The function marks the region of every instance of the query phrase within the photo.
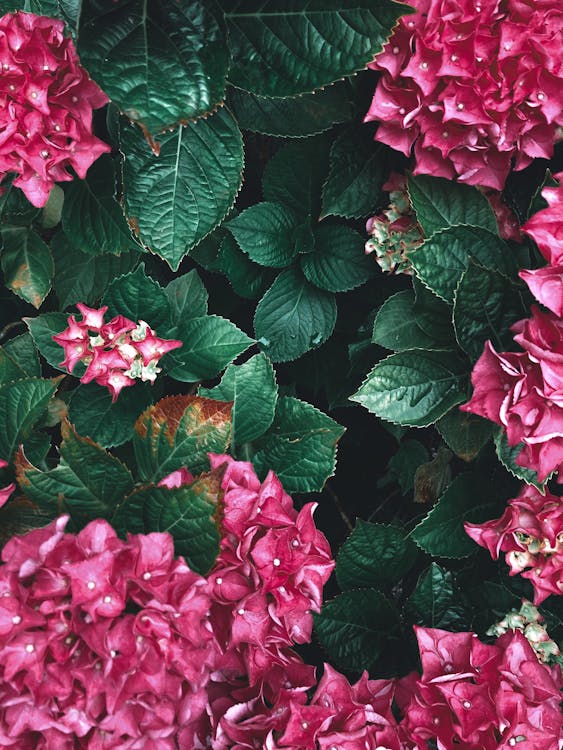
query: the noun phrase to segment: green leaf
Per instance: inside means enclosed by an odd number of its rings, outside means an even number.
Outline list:
[[[0,390],[0,457],[4,460],[11,462],[13,455],[21,443],[30,436],[33,426],[46,410],[47,406],[57,387],[58,379],[49,380],[29,377],[1,385]]]
[[[373,214],[381,203],[381,188],[386,177],[389,151],[389,147],[373,141],[373,131],[365,125],[355,126],[348,129],[335,140],[330,151],[330,171],[322,193],[322,217],[332,215],[348,218],[362,218]]]
[[[72,35],[76,37],[78,32],[79,22],[82,9],[82,4],[83,0],[57,0],[60,14],[67,24],[71,31]]]
[[[0,384],[2,384],[27,377],[41,377],[39,358],[32,339],[29,333],[25,333],[7,341],[0,349]]]
[[[228,60],[228,48],[215,3],[198,0],[182,3],[166,0],[147,4],[146,0],[125,0],[119,3],[90,5],[88,16],[81,25],[79,51],[82,62],[99,85],[130,119],[138,122],[152,134],[212,111],[224,98]]]
[[[234,238],[230,235],[226,235],[222,240],[217,260],[217,269],[225,274],[236,294],[247,299],[256,299],[264,293],[268,286],[271,272],[251,261],[247,255],[242,252]]]
[[[536,471],[519,465],[515,462],[518,456],[524,448],[524,444],[520,443],[514,446],[509,445],[505,431],[501,427],[496,434],[494,440],[497,456],[502,465],[514,476],[530,485],[535,486],[543,495],[545,492],[545,482],[540,482]]]
[[[11,184],[7,184],[5,191],[0,197],[0,216],[4,225],[20,226],[29,227],[35,219],[37,219],[40,213],[40,209],[32,205],[27,199],[22,191]]]
[[[117,400],[112,403],[111,395],[107,388],[98,385],[94,383],[80,385],[73,393],[68,406],[68,417],[70,421],[76,428],[80,435],[90,438],[103,447],[108,448],[121,445],[133,437],[135,423],[140,414],[151,402],[151,387],[146,384],[137,383],[134,387],[124,389]]]
[[[438,420],[452,407],[465,399],[466,366],[454,353],[445,351],[410,350],[391,355],[377,364],[351,400],[356,401],[381,418],[398,424],[421,427],[428,426]]]
[[[405,607],[405,611],[410,620],[419,625],[427,627],[458,631],[466,628],[467,624],[463,609],[457,601],[455,580],[453,574],[433,561],[429,568],[421,574],[415,589],[407,601]]]
[[[161,136],[159,157],[154,155],[139,129],[132,125],[123,126],[121,134],[121,148],[124,155],[123,182],[125,211],[129,221],[143,245],[168,262],[172,270],[176,270],[185,254],[218,225],[232,207],[242,181],[243,155],[242,137],[232,116],[223,108],[210,117],[180,127]]]
[[[326,136],[321,135],[313,138],[288,144],[279,149],[268,162],[264,171],[262,183],[265,201],[280,203],[292,209],[301,216],[318,216],[320,212],[321,191],[328,172],[330,142]]]
[[[53,260],[49,248],[37,234],[27,227],[5,226],[0,231],[0,237],[2,245],[1,265],[6,286],[15,294],[38,309],[50,291],[54,270]]]
[[[314,616],[315,635],[332,663],[341,669],[355,671],[369,670],[374,666],[383,650],[389,643],[389,634],[396,632],[399,626],[398,614],[392,604],[379,591],[372,589],[361,589],[346,592],[325,603],[320,614]]]
[[[389,460],[388,467],[391,478],[399,484],[402,494],[406,495],[409,491],[414,489],[415,483],[415,478],[419,467],[428,463],[429,457],[428,451],[424,445],[417,440],[411,439],[407,439],[402,441],[397,451]]]
[[[213,516],[218,504],[222,498],[221,479],[224,472],[220,469],[196,479],[192,484],[173,489],[153,486],[140,488],[132,493],[117,510],[111,523],[122,536],[127,531],[135,533],[168,532],[173,536],[175,553],[184,557],[191,569],[203,575],[209,572],[215,561],[219,551],[219,535]]]
[[[336,574],[339,586],[343,590],[358,588],[383,588],[392,586],[401,580],[413,564],[417,556],[417,549],[410,539],[406,538],[403,531],[397,527],[371,523],[358,519],[355,528],[342,546],[337,559]]]
[[[103,304],[108,306],[109,310],[106,314],[108,319],[119,314],[129,318],[133,321],[145,320],[158,334],[169,330],[171,324],[170,317],[170,307],[166,293],[155,280],[146,275],[144,263],[141,263],[135,270],[116,279],[109,285],[103,298]]]
[[[208,308],[208,293],[196,270],[194,269],[189,272],[173,279],[164,289],[168,302],[173,327],[177,325],[183,320],[206,316]]]
[[[54,288],[60,303],[60,307],[64,309],[78,302],[82,302],[88,305],[94,305],[102,296],[111,281],[132,269],[138,261],[139,254],[134,251],[126,251],[118,255],[108,255],[96,256],[80,252],[71,246],[69,239],[60,231],[52,240],[51,245],[55,266]]]
[[[297,270],[287,269],[279,275],[259,303],[256,310],[254,320],[255,335],[260,345],[274,362],[293,360],[327,340],[333,331],[336,320],[337,308],[333,295],[314,287]]]
[[[176,330],[177,337],[184,342],[182,347],[170,355],[170,376],[184,382],[194,382],[214,377],[240,354],[253,344],[253,340],[229,320],[215,315],[211,315],[197,318],[181,320]]]
[[[465,461],[472,461],[492,436],[495,430],[495,425],[489,421],[481,417],[461,411],[455,407],[436,422],[436,428],[448,446],[457,456]]]
[[[364,237],[348,226],[322,224],[314,230],[315,246],[314,251],[303,255],[300,260],[303,273],[310,282],[321,289],[332,292],[341,292],[348,291],[361,285],[371,278],[374,272],[373,260],[366,255],[364,249]]]
[[[412,280],[415,297],[413,311],[416,318],[417,325],[425,335],[442,343],[447,342],[455,343],[455,339],[451,316],[451,307],[444,300],[437,296],[420,281],[417,277],[413,275]]]
[[[23,319],[27,326],[35,344],[40,353],[52,367],[62,372],[68,372],[59,365],[64,360],[64,351],[62,347],[52,339],[53,336],[62,332],[68,325],[68,316],[63,313],[55,312],[44,314],[34,318],[25,318]],[[74,370],[79,373],[79,364]]]
[[[266,96],[283,97],[312,91],[365,68],[381,50],[399,17],[410,9],[385,0],[357,1],[350,3],[335,2],[331,0],[314,0],[304,5],[281,0],[223,0],[222,5],[225,11],[232,61],[228,79],[236,86]]]
[[[96,255],[107,253],[119,254],[124,251],[133,249],[140,250],[139,245],[135,242],[116,196],[115,168],[112,158],[104,153],[90,168],[84,180],[76,179],[66,185],[62,216],[63,229],[70,243],[81,252]]]
[[[497,516],[499,508],[499,500],[494,483],[484,482],[482,474],[476,471],[458,475],[428,514],[415,528],[411,534],[412,539],[426,552],[434,557],[461,558],[466,557],[476,550],[475,544],[465,532],[463,524],[467,521],[479,523]],[[501,504],[506,500],[502,497]]]
[[[264,477],[269,469],[275,471],[287,492],[309,492],[322,490],[326,481],[334,472],[336,461],[336,446],[345,431],[343,427],[312,405],[289,396],[278,398],[274,420],[271,427],[256,443],[257,451],[252,459],[259,474]]]
[[[518,286],[510,282],[506,277],[495,271],[483,268],[470,259],[467,269],[463,274],[455,293],[453,319],[456,337],[460,345],[475,362],[482,353],[485,342],[489,339],[500,352],[512,345],[513,335],[509,328],[514,322],[527,314]]]
[[[222,401],[233,401],[232,419],[233,431],[233,443],[237,446],[250,442],[261,436],[273,423],[278,394],[278,388],[273,367],[265,355],[261,353],[252,357],[241,365],[229,365],[220,383],[212,389],[199,389],[199,395]]]
[[[498,234],[497,224],[494,213],[485,195],[475,187],[437,177],[422,175],[414,176],[410,175],[408,182],[408,189],[410,198],[418,220],[422,227],[426,236],[430,237],[435,233],[456,225],[467,225],[484,229],[494,234]]]
[[[436,327],[426,325],[424,330],[418,323],[420,315],[417,307],[414,293],[411,289],[398,292],[387,299],[378,311],[374,324],[372,341],[381,346],[394,351],[402,351],[415,348],[434,349],[441,349],[451,347],[454,342],[454,337],[450,326],[443,330],[441,317],[436,313]],[[426,316],[429,323],[428,317],[434,314],[430,310]],[[445,307],[445,312],[449,315],[449,310]]]
[[[496,235],[484,229],[467,226],[456,226],[438,232],[408,255],[420,280],[436,294],[448,302],[453,302],[456,288],[472,257],[482,266],[510,276],[515,268],[513,254],[507,244]]]
[[[227,227],[231,232],[239,245],[252,261],[260,265],[276,268],[283,268],[289,265],[295,257],[297,253],[294,243],[294,232],[298,224],[298,219],[292,211],[280,204],[263,202],[251,206],[227,223]]]
[[[172,472],[186,466],[194,475],[209,468],[207,452],[224,453],[228,447],[231,435],[231,405],[195,396],[168,396],[146,410],[139,418],[135,426],[134,445],[138,468],[141,478],[145,481],[157,482]]]
[[[60,463],[52,469],[43,472],[34,467],[27,459],[24,453],[20,451],[16,458],[16,470],[19,486],[31,500],[45,507],[56,507],[58,513],[68,512],[77,523],[83,524],[100,517],[108,519],[112,516],[116,506],[133,488],[133,478],[125,465],[90,439],[79,436],[71,424],[64,421],[61,429],[63,440],[60,446]]]
[[[227,103],[242,129],[273,136],[290,137],[303,137],[317,134],[327,130],[337,123],[345,122],[353,118],[354,112],[351,87],[348,81],[340,81],[322,90],[290,98],[274,98],[258,96],[234,87],[228,87]]]

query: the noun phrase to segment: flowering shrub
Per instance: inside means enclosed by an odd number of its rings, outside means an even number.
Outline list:
[[[495,1],[457,3],[446,0],[416,0],[417,14],[403,18],[382,52],[373,63],[374,68],[383,71],[366,119],[381,121],[375,138],[409,155],[414,146],[415,173],[454,178],[469,184],[502,189],[513,161],[515,170],[524,169],[535,157],[551,158],[558,125],[562,126],[563,100],[560,83],[563,75],[558,46],[563,23],[563,15],[557,2],[501,2]]]
[[[395,2],[279,4],[161,0],[143,5],[10,0],[0,21],[0,459],[0,583],[0,745],[13,748],[193,750],[563,750],[561,652],[563,637],[560,509],[563,457],[563,187],[562,11],[556,0],[414,0],[413,7]]]
[[[0,20],[2,81],[0,85],[1,106],[0,181],[12,172],[18,175],[13,184],[21,189],[32,204],[38,207],[44,206],[55,182],[72,180],[72,175],[67,168],[72,167],[80,178],[84,179],[91,164],[102,154],[110,151],[110,147],[92,134],[92,111],[107,103],[108,98],[90,78],[80,63],[72,40],[64,36],[64,26],[62,22],[28,13],[17,12],[5,15]]]
[[[163,355],[181,346],[182,342],[178,340],[159,339],[145,321],[141,321],[137,324],[121,315],[117,315],[108,322],[104,322],[104,316],[108,308],[92,309],[81,303],[76,303],[83,319],[79,322],[72,314],[68,319],[68,327],[59,334],[53,336],[53,340],[64,348],[65,358],[60,364],[71,373],[78,363],[87,364],[86,370],[80,379],[82,383],[94,382],[108,388],[112,395],[112,401],[116,400],[123,387],[134,385],[136,379],[153,382],[161,369],[156,366]]]

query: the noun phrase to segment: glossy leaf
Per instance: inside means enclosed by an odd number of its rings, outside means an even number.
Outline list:
[[[50,290],[54,271],[53,259],[50,250],[41,237],[28,227],[6,226],[0,230],[1,250],[1,265],[5,283],[8,288],[25,301],[39,308]]]
[[[106,321],[119,314],[123,315],[136,323],[140,320],[144,320],[155,330],[158,335],[168,331],[171,325],[170,308],[167,295],[157,282],[150,277],[146,275],[144,264],[140,264],[135,270],[117,278],[109,285],[103,298],[103,304],[109,308],[105,315]]]
[[[373,259],[366,256],[364,249],[365,240],[360,234],[350,227],[322,223],[314,232],[315,250],[301,256],[301,266],[304,276],[312,283],[319,288],[331,292],[342,292],[351,290],[366,282],[374,273]]]
[[[29,377],[14,381],[0,386],[0,455],[3,460],[11,461],[14,453],[22,442],[30,436],[33,427],[46,410],[49,401],[56,391],[58,379],[49,380]]]
[[[377,344],[393,351],[402,351],[415,348],[434,349],[442,349],[451,347],[454,342],[454,338],[451,326],[447,326],[444,332],[439,313],[436,313],[436,326],[431,326],[429,332],[419,325],[420,316],[416,304],[415,293],[411,290],[405,290],[396,293],[387,299],[378,311],[374,324],[372,341]],[[446,314],[449,318],[449,310],[444,306]]]
[[[246,253],[251,260],[260,265],[275,268],[283,268],[289,265],[297,253],[294,242],[294,232],[298,224],[298,220],[295,214],[289,209],[278,203],[261,202],[251,206],[243,211],[227,223],[227,227],[233,235],[241,249]]]

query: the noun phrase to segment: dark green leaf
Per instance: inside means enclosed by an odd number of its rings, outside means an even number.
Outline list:
[[[242,252],[234,238],[230,235],[226,235],[221,243],[216,268],[225,274],[236,294],[247,299],[256,299],[262,295],[268,287],[271,272],[253,262]]]
[[[146,0],[123,0],[123,2],[90,4],[88,16],[81,26],[79,50],[82,62],[99,85],[129,118],[136,121],[153,134],[212,111],[224,97],[228,62],[228,49],[215,4],[207,0],[192,0],[182,3],[166,0],[147,4]]]
[[[256,310],[254,321],[255,334],[261,347],[273,362],[293,360],[327,340],[334,329],[337,311],[333,295],[314,287],[297,270],[289,269],[279,275],[259,303]]]
[[[415,348],[434,349],[441,349],[451,347],[454,342],[453,331],[449,325],[445,331],[439,314],[434,315],[433,311],[427,311],[425,330],[419,326],[420,315],[416,304],[414,291],[409,289],[397,293],[388,298],[378,311],[374,324],[372,341],[377,344],[393,351],[402,351]],[[434,316],[436,320],[436,327],[431,326],[430,316]],[[446,315],[450,311],[446,308]]]
[[[305,492],[320,491],[329,477],[334,473],[336,461],[336,445],[344,432],[344,428],[325,414],[311,405],[292,397],[286,396],[278,399],[273,425],[256,443],[257,452],[253,457],[253,461],[259,474],[265,476],[268,470],[274,470],[288,492]]]
[[[294,232],[299,222],[293,211],[278,203],[263,202],[251,206],[227,223],[227,227],[233,235],[241,248],[251,260],[260,265],[276,268],[283,268],[289,265],[297,253],[294,242]]]
[[[126,251],[117,256],[108,254],[100,256],[96,256],[80,252],[72,247],[64,234],[60,232],[52,239],[51,247],[55,263],[54,287],[62,309],[66,308],[78,302],[82,302],[88,305],[94,305],[102,296],[111,281],[132,269],[138,261],[139,253],[132,251]]]
[[[228,447],[231,435],[231,405],[195,396],[169,396],[150,407],[139,417],[135,426],[134,445],[138,468],[141,478],[146,481],[157,482],[172,472],[186,466],[194,475],[209,467],[207,452],[224,453]]]
[[[230,321],[219,316],[211,315],[197,318],[181,320],[176,330],[177,337],[184,342],[182,347],[171,354],[170,359],[170,376],[184,382],[194,382],[214,377],[240,354],[253,344],[253,340]]]
[[[196,270],[194,269],[189,272],[173,279],[164,289],[169,305],[171,316],[172,325],[176,326],[183,320],[206,316],[208,308],[208,293]]]
[[[381,524],[374,524],[358,519],[354,530],[342,546],[337,559],[336,575],[340,588],[344,590],[358,588],[384,588],[396,584],[412,566],[417,555],[416,547],[400,528]]]
[[[334,215],[349,218],[361,218],[373,214],[381,203],[381,188],[386,177],[389,150],[387,146],[374,142],[372,130],[364,125],[360,125],[348,129],[333,142],[330,154],[330,171],[322,193],[322,216]]]
[[[0,384],[28,377],[40,377],[41,372],[38,354],[31,337],[29,333],[25,333],[7,341],[0,349]]]
[[[212,517],[222,497],[221,480],[223,472],[219,469],[196,479],[192,484],[173,489],[153,486],[140,488],[131,494],[117,510],[112,520],[114,526],[122,536],[127,531],[135,533],[168,532],[173,536],[176,555],[183,555],[191,569],[205,575],[213,565],[219,551],[219,533]]]
[[[466,461],[472,461],[492,436],[496,426],[487,420],[475,415],[460,411],[456,406],[436,422],[436,427],[448,446],[457,456]]]
[[[364,249],[364,237],[348,226],[322,224],[314,230],[315,246],[314,251],[303,255],[300,262],[304,274],[307,279],[321,289],[332,292],[341,292],[348,291],[366,282],[374,274],[374,267],[373,260],[366,255]]]
[[[43,472],[34,467],[21,451],[16,458],[16,469],[19,486],[30,499],[45,507],[56,507],[58,513],[69,512],[76,522],[82,524],[99,517],[110,519],[116,506],[133,489],[133,479],[126,466],[91,440],[78,435],[71,424],[63,421],[62,428],[63,441],[60,447],[60,463],[54,468]]]
[[[66,186],[62,217],[63,229],[70,243],[82,253],[97,255],[108,253],[118,254],[127,250],[140,250],[139,246],[134,240],[121,208],[116,198],[115,170],[112,158],[108,155],[102,155],[89,169],[86,179],[82,180],[75,179]]]
[[[273,423],[278,394],[278,388],[273,367],[264,354],[257,354],[241,365],[229,365],[220,383],[212,389],[200,389],[199,394],[205,397],[225,401],[233,401],[232,419],[233,429],[233,443],[237,446],[254,440],[262,435]]]
[[[398,614],[393,606],[382,593],[373,589],[360,589],[346,592],[325,603],[320,614],[314,616],[315,635],[327,654],[331,663],[344,670],[362,671],[373,667],[382,651],[389,642],[389,635],[397,631],[399,624]]]
[[[94,383],[80,385],[73,393],[69,403],[68,418],[76,428],[80,435],[90,438],[103,447],[107,448],[120,445],[129,440],[133,437],[135,423],[140,414],[151,402],[151,394],[150,385],[138,383],[134,386],[123,390],[116,401],[112,403],[111,396],[109,390]]]
[[[52,339],[53,336],[62,332],[68,326],[68,316],[63,313],[55,312],[43,314],[35,318],[24,318],[34,342],[40,353],[52,367],[62,372],[67,372],[60,365],[64,358],[64,351],[62,347]],[[79,365],[76,366],[75,371],[79,372]]]
[[[522,443],[512,446],[509,445],[505,431],[499,428],[494,439],[497,455],[502,465],[514,476],[530,485],[535,486],[540,492],[544,493],[545,482],[540,482],[536,471],[519,465],[516,460],[524,447]]]
[[[222,5],[227,23],[232,61],[229,77],[230,82],[241,88],[266,96],[284,97],[312,91],[365,68],[381,50],[398,18],[407,8],[386,0],[373,0],[369,3],[358,0],[353,3],[329,0],[314,0],[305,5],[281,0],[223,0]]]
[[[475,362],[482,353],[485,342],[490,339],[494,345],[500,352],[511,346],[513,335],[509,327],[527,313],[518,287],[498,272],[483,268],[471,260],[461,278],[455,293],[453,319],[456,336],[460,345]]]
[[[451,572],[433,562],[427,570],[420,576],[416,588],[407,601],[405,610],[409,618],[416,624],[432,628],[439,628],[454,631],[465,629],[467,625],[462,608],[457,601],[455,593],[455,579]]]
[[[388,468],[392,479],[398,483],[401,488],[402,494],[405,495],[414,488],[416,473],[419,467],[429,461],[429,456],[428,451],[424,445],[417,440],[411,439],[405,439],[400,445],[397,451],[389,461]]]
[[[143,262],[135,270],[116,279],[109,285],[103,298],[103,302],[109,309],[106,315],[108,319],[119,314],[129,318],[134,322],[144,319],[157,334],[168,331],[171,325],[170,307],[166,293],[155,280],[146,275]]]
[[[430,425],[441,417],[452,407],[465,399],[466,366],[454,353],[445,351],[410,350],[391,355],[377,364],[369,374],[359,390],[351,399],[361,404],[381,418],[398,424],[421,427]]]
[[[39,236],[28,227],[5,227],[0,230],[0,237],[2,244],[1,264],[6,286],[18,296],[38,309],[50,291],[54,270],[53,260],[49,248]]]
[[[471,257],[483,267],[500,272],[509,277],[515,269],[513,254],[507,244],[496,235],[482,228],[466,226],[455,226],[436,233],[421,246],[410,253],[409,257],[418,276],[434,293],[448,302],[453,302],[455,291]]]
[[[46,410],[47,406],[57,387],[57,380],[50,380],[35,378],[26,378],[5,384],[0,387],[0,457],[4,460],[11,462],[14,454],[20,444],[30,436],[33,426]]]
[[[411,537],[425,552],[436,557],[462,558],[469,555],[476,550],[475,544],[464,531],[464,521],[478,523],[498,516],[499,500],[494,483],[484,482],[481,473],[475,472],[462,474],[455,479],[428,514],[413,530]],[[502,497],[500,505],[504,502]]]
[[[418,221],[421,225],[426,236],[430,237],[437,232],[458,225],[467,225],[484,229],[494,234],[498,233],[497,224],[494,213],[486,197],[475,187],[437,177],[426,175],[411,176],[408,182],[408,190]]]
[[[259,96],[231,86],[228,91],[227,102],[242,129],[274,136],[291,137],[303,137],[317,134],[331,128],[333,124],[349,121],[353,116],[354,112],[351,88],[348,81],[340,81],[323,90],[290,98],[274,98]]]
[[[161,136],[159,157],[154,155],[139,129],[132,125],[122,126],[121,147],[125,157],[123,173],[125,210],[129,221],[143,245],[167,261],[173,270],[177,269],[184,255],[220,223],[232,206],[241,184],[243,163],[243,148],[241,134],[231,115],[223,108],[210,117],[180,127]]]
[[[281,203],[302,216],[310,215],[316,217],[320,214],[321,191],[328,172],[330,142],[326,136],[321,135],[313,138],[288,144],[282,147],[269,161],[263,173],[263,194],[266,201]]]

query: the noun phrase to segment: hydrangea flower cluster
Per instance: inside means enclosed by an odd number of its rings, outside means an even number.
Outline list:
[[[563,188],[545,188],[542,193],[550,207],[537,213],[522,227],[533,238],[550,265],[533,271],[525,270],[519,273],[538,300],[548,308],[548,313],[532,306],[532,317],[515,323],[512,329],[515,333],[514,340],[523,348],[524,352],[497,353],[491,343],[487,342],[483,354],[475,365],[472,373],[473,397],[460,409],[478,414],[503,426],[506,431],[509,444],[513,446],[522,443],[524,447],[517,459],[518,464],[535,470],[541,482],[556,471],[561,475],[563,459],[563,312]]]
[[[563,505],[560,498],[548,492],[543,496],[535,487],[526,485],[517,498],[509,500],[507,508],[500,518],[481,524],[465,523],[465,529],[469,536],[478,544],[486,548],[494,559],[498,559],[500,552],[504,552],[506,561],[510,568],[510,575],[522,574],[523,577],[529,579],[534,589],[534,604],[539,604],[550,595],[563,593]]]
[[[381,121],[375,138],[408,155],[414,150],[415,172],[459,180],[470,184],[502,189],[510,168],[523,169],[536,157],[551,158],[558,127],[563,125],[563,68],[559,44],[563,31],[563,10],[558,0],[414,0],[410,3],[418,12],[403,17],[382,53],[377,56],[372,67],[383,72],[365,120]]]
[[[37,207],[43,207],[55,182],[72,180],[71,167],[82,180],[92,163],[102,154],[110,151],[110,147],[92,134],[92,111],[108,103],[108,98],[90,78],[80,63],[72,39],[63,35],[64,23],[50,18],[22,12],[14,12],[0,17],[0,182],[10,173],[16,174],[13,184],[22,190],[30,202]]]
[[[405,714],[400,726],[400,733],[408,750],[421,750],[433,747],[449,750],[460,748],[467,750],[507,750],[514,747],[524,750],[559,750],[563,729],[563,719],[559,705],[563,680],[559,665],[551,667],[540,663],[530,644],[519,630],[506,633],[492,645],[483,643],[471,632],[453,633],[438,629],[415,628],[423,670],[420,679],[412,675],[405,679],[396,697]]]
[[[520,610],[513,609],[500,620],[487,630],[487,635],[498,637],[512,630],[519,630],[526,638],[534,650],[540,662],[550,664],[563,664],[560,648],[556,642],[550,638],[545,625],[545,620],[534,605],[524,598]]]
[[[367,221],[366,228],[371,237],[365,244],[366,255],[375,252],[375,258],[382,271],[389,273],[412,275],[412,266],[407,256],[407,252],[415,249],[422,244],[424,237],[422,229],[416,218],[407,190],[406,180],[404,176],[393,172],[388,182],[382,188],[389,192],[390,206],[380,214],[371,218]]]
[[[95,382],[108,388],[112,395],[112,401],[116,400],[122,388],[133,385],[136,379],[153,382],[161,369],[157,365],[163,355],[181,346],[182,342],[178,340],[158,338],[153,330],[143,321],[136,323],[121,315],[117,315],[108,322],[104,322],[104,316],[108,308],[92,309],[81,303],[76,303],[83,320],[77,321],[74,315],[69,316],[67,328],[58,335],[53,336],[53,340],[64,348],[65,359],[59,365],[72,373],[78,362],[88,366],[79,380],[83,383]]]

